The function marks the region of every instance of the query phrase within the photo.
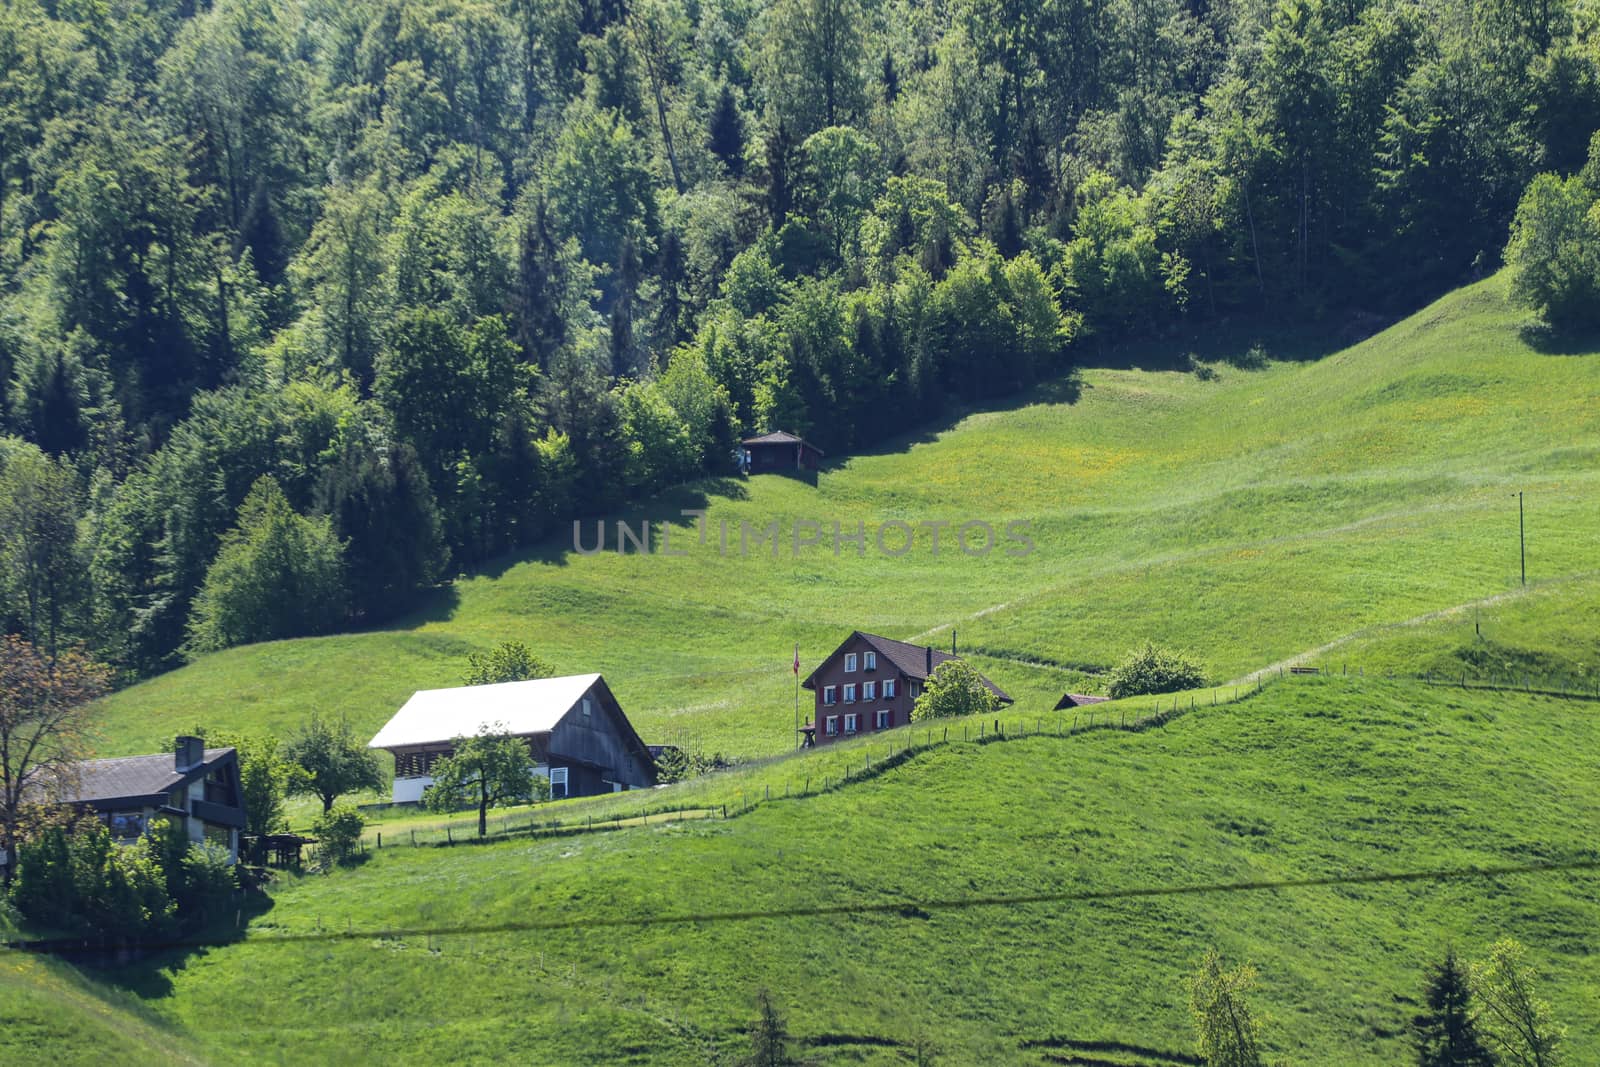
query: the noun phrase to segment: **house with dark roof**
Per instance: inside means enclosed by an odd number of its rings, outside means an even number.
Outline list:
[[[79,763],[59,779],[53,792],[56,801],[93,812],[120,842],[132,842],[145,833],[155,818],[178,820],[193,843],[212,843],[227,850],[230,862],[238,861],[240,835],[246,824],[237,753],[233,747],[205,748],[200,738],[176,737],[172,753],[92,760]]]
[[[1082,707],[1108,701],[1106,696],[1066,693],[1062,697],[1054,707],[1054,710],[1069,710],[1076,707]]]
[[[651,787],[656,781],[654,758],[626,717],[601,675],[590,674],[420,691],[415,693],[376,735],[367,747],[389,751],[396,761],[392,797],[395,803],[418,802],[431,782],[434,765],[454,751],[454,738],[493,733],[509,734],[527,742],[531,769],[549,780],[552,799]]]
[[[784,472],[816,472],[824,452],[794,434],[779,431],[748,438],[742,441],[743,455],[742,469],[745,473]]]
[[[889,729],[909,723],[911,710],[928,679],[941,664],[959,658],[954,653],[855,631],[800,684],[815,693],[814,719],[802,727],[803,744],[822,743],[867,732]],[[1013,699],[986,677],[979,676],[1002,704],[1011,704]]]

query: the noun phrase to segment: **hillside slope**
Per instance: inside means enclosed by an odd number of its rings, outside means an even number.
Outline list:
[[[40,1062],[91,1067],[112,1063],[130,1065],[186,1065],[203,1063],[176,1037],[146,1017],[139,1004],[124,993],[114,993],[84,979],[67,966],[17,952],[0,952],[0,1062],[17,1063]]]
[[[146,751],[192,725],[287,730],[313,709],[348,715],[361,730],[375,730],[415,688],[457,683],[464,653],[509,638],[523,639],[560,671],[602,670],[647,740],[689,742],[749,756],[790,746],[794,683],[787,666],[796,641],[808,667],[853,628],[958,643],[1027,706],[1049,706],[1064,689],[1097,686],[1094,676],[1145,636],[1192,648],[1220,681],[1343,637],[1519,588],[1516,491],[1526,491],[1530,582],[1595,573],[1600,532],[1600,359],[1538,353],[1522,340],[1500,275],[1451,295],[1369,340],[1312,364],[1280,363],[1258,373],[1223,368],[1217,382],[1173,371],[1087,370],[1079,386],[1058,384],[879,453],[849,457],[829,467],[814,487],[770,475],[680,490],[624,517],[674,521],[672,555],[575,554],[569,537],[457,584],[429,611],[389,630],[246,647],[221,653],[118,694],[103,704],[105,752]],[[873,542],[875,527],[887,521],[1026,522],[1036,550],[1026,558],[952,551],[949,528],[936,558],[926,528],[903,556],[883,554]],[[783,551],[738,555],[740,522],[760,528],[776,520],[787,540]],[[866,554],[832,548],[833,523],[867,526]],[[830,542],[791,554],[797,521],[819,522]],[[708,537],[702,545],[680,508],[708,506]],[[732,530],[728,555],[717,548],[723,522]]]
[[[897,1063],[919,1037],[941,1048],[944,1063],[1183,1063],[1192,1047],[1182,980],[1208,945],[1260,965],[1269,1047],[1294,1063],[1393,1064],[1405,1058],[1424,965],[1450,945],[1472,958],[1502,935],[1520,938],[1544,976],[1540,988],[1571,1027],[1569,1062],[1600,1058],[1591,1020],[1600,1016],[1600,879],[1591,871],[1118,898],[1123,891],[1597,859],[1590,830],[1600,816],[1600,768],[1571,756],[1600,747],[1594,704],[1367,679],[1326,678],[1286,681],[1232,707],[1196,710],[1156,730],[952,745],[920,755],[872,780],[816,797],[764,804],[745,818],[477,847],[386,849],[357,869],[281,883],[247,941],[119,979],[152,994],[151,1005],[218,1057],[287,1061],[703,1063],[740,1045],[758,987],[769,988],[817,1063]],[[349,930],[355,940],[273,942],[275,935]],[[995,898],[1104,894],[1106,898],[982,904]],[[636,920],[697,915],[703,920],[633,925]]]

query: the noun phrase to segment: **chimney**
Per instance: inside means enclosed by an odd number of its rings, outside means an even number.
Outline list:
[[[951,653],[953,657],[957,654],[957,632],[955,628],[952,628],[952,644]]]
[[[178,736],[175,741],[175,750],[174,769],[178,772],[186,772],[201,764],[204,760],[204,744],[201,738],[190,736]]]
[[[929,646],[925,648],[926,660],[925,673],[931,677],[933,669],[933,649]]]

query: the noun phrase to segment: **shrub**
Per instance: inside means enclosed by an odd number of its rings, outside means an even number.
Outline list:
[[[338,805],[320,815],[312,827],[317,838],[319,863],[324,870],[347,861],[357,850],[365,822],[364,818],[357,810],[347,805]]]
[[[1256,342],[1247,350],[1243,353],[1237,353],[1224,357],[1225,362],[1240,370],[1265,370],[1269,364],[1270,357],[1266,349],[1260,342]]]
[[[990,714],[998,708],[999,700],[976,670],[962,660],[952,659],[941,664],[928,679],[923,692],[914,704],[911,714],[912,721],[919,721],[976,714]]]
[[[523,641],[505,641],[486,653],[474,652],[467,656],[468,667],[463,676],[463,684],[468,686],[547,678],[553,673],[550,666],[537,658]]]
[[[1107,694],[1114,699],[1130,696],[1165,693],[1198,687],[1205,682],[1204,672],[1200,665],[1183,654],[1166,649],[1147,641],[1142,647],[1133,651],[1111,673]]]
[[[19,852],[17,879],[12,898],[18,910],[30,921],[64,931],[111,937],[132,937],[166,931],[175,915],[175,906],[166,889],[166,877],[151,839],[143,838],[129,847],[116,844],[105,826],[89,821],[70,834],[61,828],[52,828]]]
[[[182,859],[183,889],[177,900],[180,913],[201,923],[219,913],[232,897],[238,885],[234,866],[230,863],[228,849],[209,843],[191,845]]]
[[[1563,180],[1552,173],[1539,175],[1531,182],[1518,205],[1505,255],[1513,271],[1512,298],[1538,312],[1551,326],[1559,330],[1580,330],[1600,325],[1600,206],[1596,205],[1595,194],[1580,177]]]

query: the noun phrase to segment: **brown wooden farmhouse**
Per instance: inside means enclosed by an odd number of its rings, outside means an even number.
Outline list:
[[[909,722],[911,710],[927,679],[940,664],[959,657],[948,652],[856,631],[825,659],[801,684],[815,694],[814,719],[802,728],[806,743],[824,743],[845,737],[902,726]],[[987,678],[982,680],[1004,705],[1013,699]]]

